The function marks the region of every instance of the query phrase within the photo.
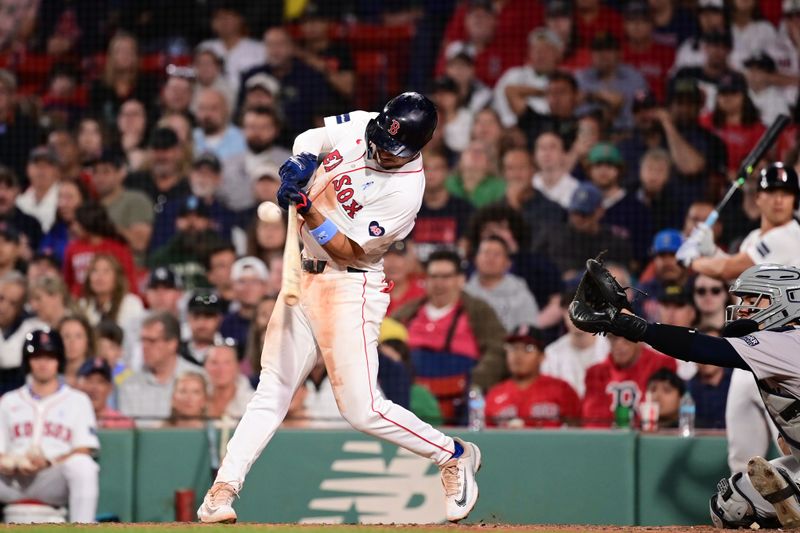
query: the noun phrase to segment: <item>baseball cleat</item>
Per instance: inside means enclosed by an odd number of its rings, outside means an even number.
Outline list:
[[[230,484],[224,483],[215,483],[207,493],[204,498],[203,502],[197,512],[199,521],[205,523],[235,523],[238,519],[236,513],[232,506],[233,501],[236,496],[236,492]]]
[[[459,457],[450,459],[440,467],[442,483],[445,491],[446,501],[446,516],[448,521],[457,522],[466,518],[476,504],[479,493],[478,486],[475,479],[475,475],[481,466],[481,452],[475,444],[455,438],[461,444],[464,450],[463,454]]]
[[[778,519],[783,527],[789,529],[800,528],[800,507],[795,490],[772,464],[762,457],[757,456],[748,461],[748,475],[753,486],[763,498],[774,506]]]

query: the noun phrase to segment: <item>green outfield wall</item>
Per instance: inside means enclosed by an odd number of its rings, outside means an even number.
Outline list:
[[[490,431],[478,433],[455,433],[480,445],[484,465],[479,475],[480,498],[470,522],[654,525],[704,524],[708,522],[708,501],[719,479],[727,475],[725,438],[719,435],[688,438],[666,435],[640,435],[634,432],[557,430],[549,431]],[[324,523],[431,523],[444,521],[441,485],[436,467],[426,460],[353,431],[287,430],[279,432],[252,468],[237,506],[241,521]],[[164,430],[102,431],[100,515],[115,515],[124,521],[174,521],[174,492],[179,489],[194,489],[198,505],[211,480],[211,449],[217,448],[204,431]]]

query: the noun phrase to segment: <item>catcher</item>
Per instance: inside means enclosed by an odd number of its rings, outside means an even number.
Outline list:
[[[710,501],[711,519],[717,528],[748,528],[754,523],[763,528],[800,528],[800,368],[797,363],[797,353],[800,349],[800,328],[794,327],[800,320],[800,268],[770,264],[755,265],[743,272],[729,289],[738,299],[737,304],[728,307],[724,338],[708,336],[687,328],[648,322],[633,314],[624,290],[598,260],[588,259],[586,270],[569,309],[570,320],[579,328],[587,332],[618,335],[634,342],[644,342],[670,356],[687,361],[742,369],[753,373],[766,409],[792,453],[769,462],[761,457],[753,457],[748,463],[747,473],[737,473],[719,483]]]

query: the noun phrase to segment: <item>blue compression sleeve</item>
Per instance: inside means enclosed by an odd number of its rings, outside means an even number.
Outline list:
[[[654,323],[649,323],[642,340],[661,352],[676,358],[703,364],[710,364],[723,367],[739,368],[750,371],[749,367],[730,343],[723,338],[706,335],[688,328]]]

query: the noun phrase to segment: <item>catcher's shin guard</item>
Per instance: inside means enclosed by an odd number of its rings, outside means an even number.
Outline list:
[[[732,529],[749,528],[755,523],[764,528],[770,528],[781,527],[776,519],[759,517],[751,500],[739,489],[738,484],[742,482],[743,474],[740,472],[735,474],[730,478],[723,478],[717,485],[718,492],[710,498],[710,516],[715,527],[721,529]]]
[[[781,527],[788,529],[800,528],[800,490],[787,472],[782,468],[769,462],[765,459],[757,456],[748,461],[748,475],[753,486],[765,500],[774,506]]]

